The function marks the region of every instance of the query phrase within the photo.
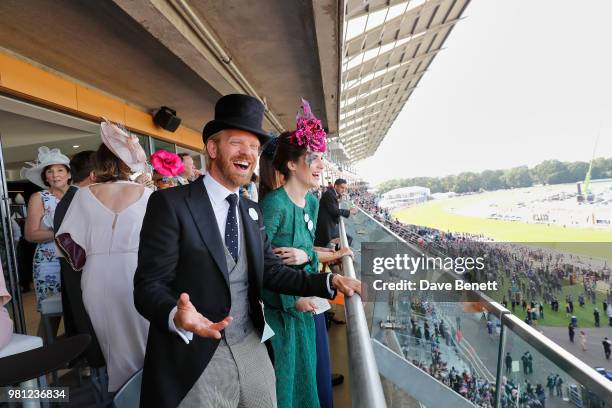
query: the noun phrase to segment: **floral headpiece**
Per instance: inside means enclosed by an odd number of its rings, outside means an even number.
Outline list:
[[[291,137],[291,143],[297,144],[299,146],[305,146],[309,152],[318,152],[322,153],[326,151],[326,133],[323,128],[320,120],[316,118],[312,112],[309,104],[306,100],[302,98],[302,112],[298,112],[296,117],[297,123],[297,128]]]
[[[146,171],[146,155],[144,150],[140,144],[137,136],[109,121],[103,118],[105,120],[100,124],[101,128],[100,132],[102,141],[109,149],[116,156],[124,162],[134,172],[141,172]]]
[[[175,177],[181,174],[184,170],[185,166],[180,156],[176,154],[163,150],[158,150],[150,157],[150,161],[153,167],[157,172],[163,176],[170,177]]]

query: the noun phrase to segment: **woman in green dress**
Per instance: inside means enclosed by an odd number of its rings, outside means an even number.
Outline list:
[[[274,162],[275,167],[284,176],[285,185],[266,194],[260,204],[263,214],[267,234],[276,253],[288,263],[311,273],[317,273],[318,261],[313,245],[318,205],[316,197],[306,191],[317,186],[319,177],[323,170],[322,153],[311,153],[312,159],[306,160],[307,153],[305,148],[290,143],[291,133],[284,133],[279,138],[279,146]],[[283,295],[265,290],[262,296],[265,306],[265,317],[275,334],[271,339],[274,355],[278,408],[319,408],[316,375],[316,364],[317,360],[314,321],[312,313],[315,307],[311,299],[288,295]],[[281,150],[286,152],[289,157],[282,157],[278,154]],[[284,162],[277,166],[277,162]]]
[[[324,168],[323,155],[325,148],[324,134],[301,132],[302,139],[296,136],[302,128],[298,119],[298,131],[285,132],[274,141],[275,147],[266,146],[260,161],[261,182],[260,187],[261,196],[260,205],[262,209],[266,231],[276,254],[282,258],[284,263],[311,273],[318,273],[319,260],[327,262],[341,258],[345,254],[351,254],[350,250],[334,251],[313,247],[318,210],[318,199],[308,191],[319,186],[322,172]],[[312,318],[315,307],[311,298],[303,298],[264,291],[265,317],[275,334],[271,339],[274,355],[278,408],[290,408],[331,407],[331,371],[329,365],[329,354],[323,314]],[[304,111],[309,112],[307,104]]]

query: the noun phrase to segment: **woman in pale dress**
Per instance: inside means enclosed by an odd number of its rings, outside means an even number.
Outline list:
[[[71,177],[68,157],[62,154],[59,149],[51,149],[42,145],[38,150],[38,160],[34,163],[29,163],[29,167],[22,168],[21,175],[44,190],[31,195],[28,205],[28,211],[25,226],[25,237],[27,241],[37,244],[33,260],[33,280],[37,304],[37,310],[41,311],[41,302],[48,297],[60,293],[60,264],[56,254],[56,246],[54,241],[53,220],[56,207],[68,189]],[[61,317],[50,317],[53,337],[57,332]],[[41,321],[38,328],[38,336],[47,337]]]
[[[70,239],[86,252],[81,281],[84,305],[89,315],[106,361],[109,378],[108,391],[115,392],[136,372],[143,366],[149,324],[135,309],[133,297],[133,277],[136,269],[140,230],[151,190],[137,183],[129,182],[129,176],[141,159],[146,159],[141,147],[133,144],[132,136],[111,124],[102,123],[102,137],[104,142],[94,156],[94,169],[96,183],[77,191],[57,234],[58,242],[74,266],[78,269],[78,258],[69,255],[76,252],[65,247],[64,234],[69,234]],[[127,154],[121,148],[121,143],[126,143],[132,156],[118,158],[116,152]],[[125,162],[137,162],[131,168]],[[133,159],[134,154],[140,158]]]

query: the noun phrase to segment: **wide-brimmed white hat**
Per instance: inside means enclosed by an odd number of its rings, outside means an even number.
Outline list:
[[[41,176],[43,169],[48,166],[58,164],[65,165],[70,168],[70,159],[61,152],[58,148],[50,149],[46,146],[41,146],[38,150],[38,158],[36,162],[26,162],[27,167],[23,167],[20,173],[22,178],[25,178],[42,188],[47,188]]]

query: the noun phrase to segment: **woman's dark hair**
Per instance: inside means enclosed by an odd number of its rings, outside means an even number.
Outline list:
[[[45,186],[50,187],[50,184],[47,182],[46,177],[46,172],[48,169],[56,164],[50,164],[52,165],[45,166],[42,171],[41,174],[41,178]],[[72,174],[70,171],[70,167],[64,164],[57,164],[58,165],[62,165],[71,176],[67,182],[69,186],[71,183],[72,178]]]
[[[128,180],[132,170],[108,148],[105,144],[101,144],[94,156],[94,167],[96,182],[102,183],[107,182],[112,182],[120,180]]]
[[[275,170],[271,160],[268,156],[261,155],[259,161],[259,180],[258,193],[260,202],[266,194],[270,192],[276,188],[276,179]]]
[[[285,181],[289,179],[290,173],[288,166],[288,162],[292,161],[294,162],[298,162],[300,157],[307,152],[306,146],[300,146],[291,142],[291,137],[294,132],[283,132],[278,138],[278,143],[273,160],[274,168],[280,172],[285,177]]]
[[[265,146],[259,162],[259,200],[261,201],[267,193],[279,187],[276,172],[277,171],[284,177],[284,181],[288,180],[290,176],[290,172],[288,166],[288,161],[298,162],[300,157],[307,152],[307,148],[291,143],[291,137],[294,132],[284,132],[273,141],[275,145]]]

